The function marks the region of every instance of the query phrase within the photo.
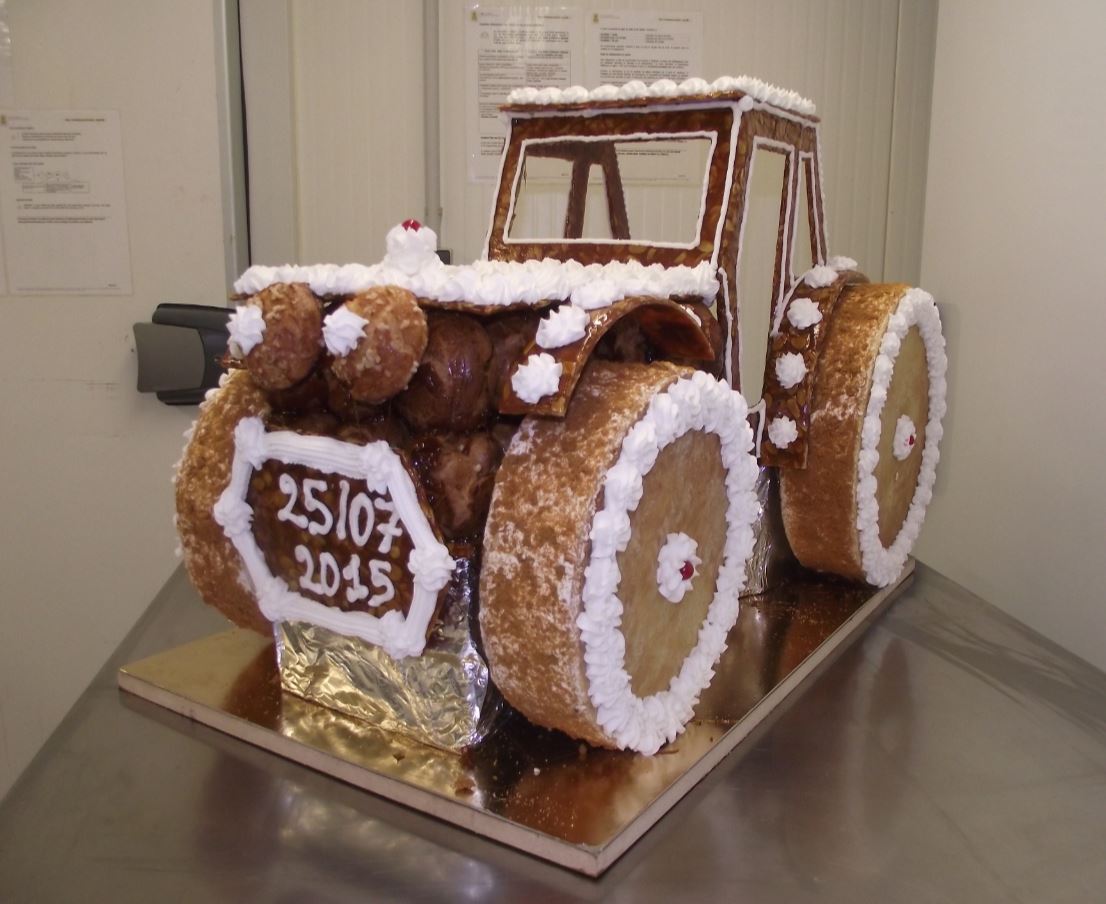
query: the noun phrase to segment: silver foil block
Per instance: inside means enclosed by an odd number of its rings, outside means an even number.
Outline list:
[[[505,709],[502,699],[490,681],[488,667],[479,648],[477,614],[477,564],[475,556],[459,557],[453,578],[446,588],[443,608],[422,655],[396,660],[379,648],[356,637],[348,637],[308,623],[295,621],[277,623],[273,626],[281,686],[289,692],[386,730],[402,733],[421,742],[450,751],[459,751],[479,743],[489,732]]]
[[[777,586],[787,577],[797,564],[786,537],[782,517],[778,469],[774,467],[761,467],[755,487],[762,514],[753,526],[755,540],[753,550],[746,567],[746,581],[741,597],[761,594]]]

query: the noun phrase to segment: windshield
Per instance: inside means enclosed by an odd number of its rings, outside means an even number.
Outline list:
[[[716,136],[708,131],[665,135],[569,136],[524,141],[506,237],[508,242],[554,241],[559,242],[608,243],[633,242],[688,249],[699,244],[707,182]]]

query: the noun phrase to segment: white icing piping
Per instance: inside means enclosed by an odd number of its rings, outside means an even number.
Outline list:
[[[435,231],[414,221],[405,221],[405,223],[392,227],[386,235],[386,246],[385,263],[410,275],[414,275],[427,266],[439,261],[436,252],[438,238]]]
[[[860,452],[858,457],[857,524],[860,550],[866,581],[877,586],[887,586],[898,577],[920,531],[926,508],[931,498],[939,454],[938,445],[943,434],[942,421],[946,408],[946,379],[947,359],[939,314],[932,296],[920,289],[914,288],[906,291],[890,319],[873,366],[872,386],[862,430]],[[905,520],[898,534],[889,547],[884,547],[879,537],[877,486],[874,471],[879,459],[878,445],[882,431],[881,415],[893,374],[894,363],[908,330],[916,324],[925,346],[929,384],[928,393],[929,413],[917,485]]]
[[[710,167],[716,150],[718,138],[716,131],[699,130],[684,132],[641,132],[622,135],[562,135],[546,138],[525,139],[521,145],[519,160],[511,190],[510,202],[505,220],[502,239],[505,244],[523,245],[537,243],[600,245],[630,245],[687,250],[699,247],[703,220],[705,216]],[[645,141],[705,137],[711,142],[701,186],[701,197],[694,238],[687,242],[666,242],[635,239],[594,238],[530,237],[510,238],[506,233],[512,222],[528,146],[535,144],[559,143],[565,141],[593,142],[622,141]],[[724,220],[724,216],[720,216],[720,222]]]
[[[518,366],[511,378],[511,385],[517,397],[525,403],[533,404],[557,391],[564,366],[547,353],[537,353],[529,355],[524,363]]]
[[[667,79],[658,80],[649,85],[637,80],[629,82],[620,87],[604,85],[589,91],[579,85],[564,89],[553,87],[539,88],[528,87],[515,89],[508,94],[506,103],[512,105],[565,105],[608,100],[655,99],[741,92],[753,99],[780,109],[811,116],[815,114],[815,104],[793,91],[770,84],[751,76],[723,76],[710,83],[700,78],[689,78],[679,84]]]
[[[256,593],[261,612],[269,621],[301,620],[344,635],[355,636],[379,646],[395,659],[421,654],[440,589],[447,583],[455,565],[445,546],[437,540],[419,504],[416,489],[399,456],[383,440],[360,446],[323,436],[306,436],[286,431],[267,433],[260,417],[243,418],[235,427],[235,449],[230,482],[214,506],[214,516],[241,556]],[[321,472],[365,480],[373,492],[390,494],[396,513],[411,537],[413,548],[406,565],[414,578],[413,596],[406,618],[395,610],[378,617],[366,612],[347,612],[323,605],[290,590],[284,580],[272,574],[251,531],[253,509],[245,500],[253,471],[269,459],[306,466]]]
[[[423,269],[411,275],[384,263],[369,266],[358,264],[283,265],[279,267],[251,266],[234,284],[235,293],[252,295],[276,283],[304,283],[317,295],[353,295],[378,286],[394,285],[411,291],[414,295],[444,303],[454,302],[496,306],[521,304],[538,305],[569,299],[576,290],[600,279],[612,285],[620,294],[613,301],[630,295],[643,294],[661,297],[684,295],[700,297],[709,305],[719,290],[716,268],[705,260],[694,267],[647,267],[635,260],[585,265],[576,260],[561,261],[545,259],[521,262],[481,261],[465,266],[444,265],[436,256]]]
[[[787,352],[776,358],[775,365],[775,374],[778,381],[784,389],[791,389],[803,380],[807,372],[807,367],[802,355],[796,352]]]
[[[832,284],[836,279],[838,274],[834,269],[826,265],[820,264],[814,266],[804,274],[803,282],[812,288],[823,288]]]
[[[786,315],[789,322],[794,329],[802,331],[810,328],[820,322],[824,318],[816,303],[809,298],[803,297],[790,300],[786,307]]]
[[[685,533],[669,533],[658,554],[656,576],[659,593],[672,604],[680,603],[693,584],[693,580],[702,561],[697,554],[698,543]],[[690,571],[690,577],[684,577],[685,571]]]
[[[324,318],[323,325],[324,342],[329,352],[336,357],[343,357],[353,350],[364,334],[368,321],[351,310],[345,304]]]
[[[915,448],[916,442],[916,431],[915,424],[909,416],[904,414],[900,416],[897,422],[892,445],[892,451],[895,458],[900,461],[905,460]]]
[[[798,432],[796,422],[788,416],[782,415],[773,419],[769,424],[767,430],[769,439],[777,449],[785,449],[798,438]]]
[[[255,346],[262,342],[266,328],[266,324],[261,307],[257,305],[240,305],[228,318],[227,326],[229,337],[229,344],[231,352],[238,357],[243,357],[249,354]]]
[[[651,400],[649,408],[624,439],[620,456],[604,478],[604,508],[596,513],[591,526],[591,557],[584,574],[583,609],[577,620],[585,650],[588,691],[599,724],[621,748],[651,754],[682,732],[725,647],[726,637],[738,618],[739,594],[745,582],[745,564],[753,548],[752,526],[760,514],[754,487],[760,470],[750,451],[753,444],[744,398],[725,384],[701,371],[675,382]],[[616,556],[630,542],[629,513],[637,509],[643,475],[650,471],[660,450],[691,430],[701,430],[719,436],[728,503],[725,545],[714,594],[694,648],[666,689],[643,699],[634,694],[625,665],[625,642],[620,629],[623,606],[617,594],[621,578]]]
[[[559,348],[582,339],[586,334],[591,320],[586,310],[573,304],[558,306],[539,322],[535,339],[538,346],[545,349]]]

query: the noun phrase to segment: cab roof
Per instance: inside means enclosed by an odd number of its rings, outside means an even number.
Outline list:
[[[500,110],[507,115],[563,115],[572,113],[642,107],[659,108],[677,105],[707,106],[717,103],[734,103],[745,97],[816,122],[815,103],[793,91],[769,84],[759,79],[743,76],[723,76],[710,83],[700,78],[690,78],[678,84],[670,80],[660,80],[648,85],[641,81],[631,81],[621,86],[605,85],[590,90],[580,86],[535,88],[529,87],[512,90]]]

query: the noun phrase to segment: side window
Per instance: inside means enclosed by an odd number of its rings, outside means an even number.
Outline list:
[[[791,262],[792,283],[813,266],[816,258],[813,243],[811,218],[815,211],[811,189],[811,158],[803,155],[799,169],[798,189],[794,223]]]
[[[738,280],[740,389],[750,406],[755,405],[761,398],[765,357],[774,301],[773,292],[783,233],[781,221],[787,198],[788,156],[773,147],[760,145],[754,148],[745,200],[744,220],[737,268]]]

